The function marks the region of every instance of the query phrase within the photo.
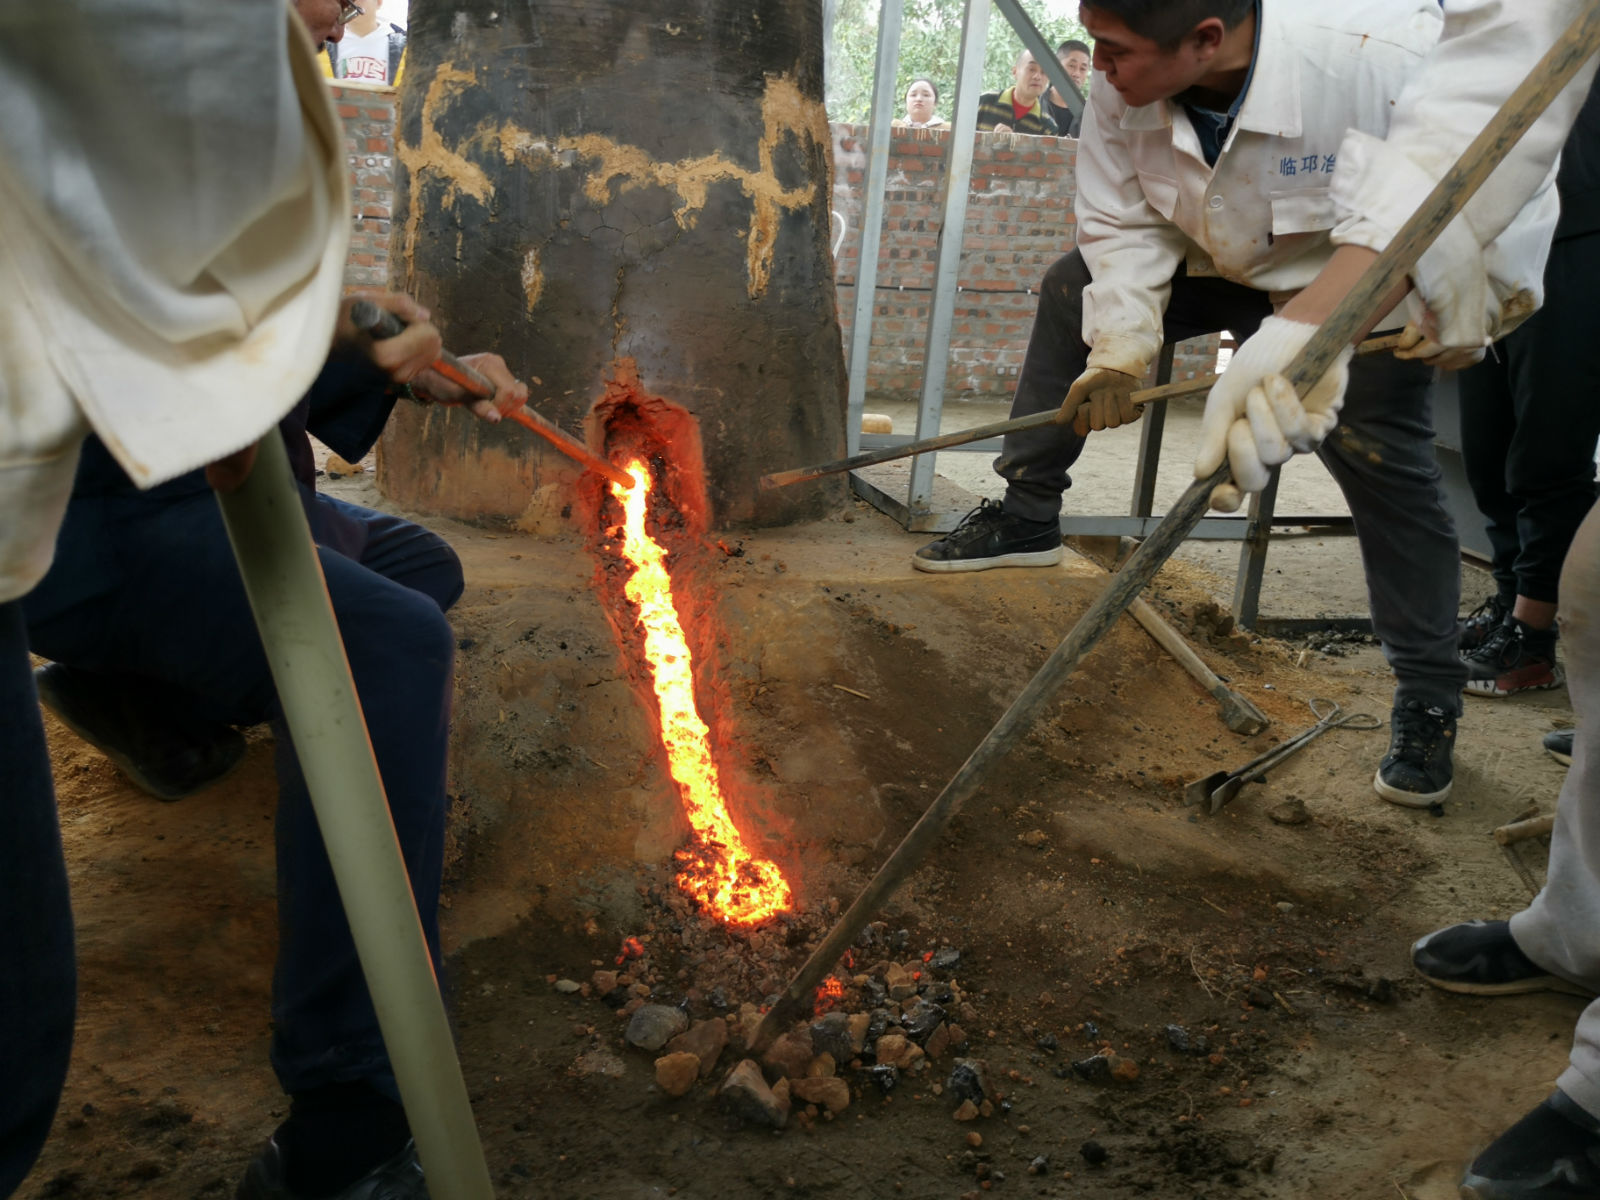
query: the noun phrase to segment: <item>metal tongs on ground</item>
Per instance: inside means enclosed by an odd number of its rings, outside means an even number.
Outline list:
[[[1186,804],[1192,806],[1205,802],[1209,798],[1211,814],[1216,814],[1248,784],[1264,778],[1267,773],[1321,735],[1333,729],[1375,730],[1383,724],[1377,717],[1366,713],[1344,714],[1339,704],[1324,698],[1312,698],[1308,703],[1317,723],[1232,771],[1215,772],[1185,786]]]

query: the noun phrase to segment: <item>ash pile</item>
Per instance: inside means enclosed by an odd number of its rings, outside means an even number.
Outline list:
[[[951,945],[915,946],[909,931],[871,923],[816,995],[813,1015],[796,1023],[759,1054],[752,1049],[757,1029],[794,971],[826,934],[839,908],[832,900],[821,912],[786,914],[750,932],[726,927],[702,917],[690,899],[673,889],[649,888],[645,929],[625,939],[614,961],[596,967],[587,981],[550,977],[553,987],[604,1009],[573,1029],[590,1043],[573,1068],[581,1074],[621,1075],[624,1055],[652,1054],[656,1084],[670,1098],[700,1090],[735,1122],[774,1130],[830,1122],[864,1094],[888,1095],[902,1088],[946,1098],[955,1119],[966,1121],[1008,1110],[1004,1081],[980,1059],[964,1057],[969,1034],[981,1017],[959,979],[962,951]]]

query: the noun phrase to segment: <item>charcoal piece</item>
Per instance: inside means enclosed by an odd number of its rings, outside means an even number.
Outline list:
[[[891,1018],[887,1010],[882,1008],[877,1008],[871,1012],[865,1038],[865,1045],[869,1047],[875,1046],[879,1038],[887,1032]]]
[[[1092,1043],[1100,1040],[1101,1032],[1097,1024],[1092,1021],[1086,1021],[1083,1026],[1083,1033],[1085,1041]]]
[[[904,1008],[901,1017],[901,1024],[909,1038],[919,1044],[924,1044],[940,1023],[944,1021],[946,1014],[943,1007],[919,997]]]
[[[930,965],[933,969],[946,972],[952,972],[958,968],[961,960],[961,951],[954,947],[947,946],[941,948],[934,953],[930,961]]]
[[[1209,1047],[1208,1039],[1204,1035],[1192,1034],[1181,1025],[1170,1024],[1165,1027],[1166,1038],[1170,1048],[1179,1053],[1202,1055],[1208,1053]]]
[[[869,976],[861,989],[863,1000],[870,1007],[880,1007],[888,1001],[888,991],[880,980]]]
[[[1097,1054],[1087,1058],[1071,1062],[1071,1068],[1081,1079],[1093,1082],[1111,1079],[1111,1062],[1109,1057],[1103,1054]]]
[[[869,1073],[874,1083],[882,1093],[886,1094],[893,1090],[899,1083],[899,1071],[895,1066],[887,1064],[880,1064],[872,1067]]]
[[[831,1055],[836,1063],[846,1063],[855,1055],[849,1029],[849,1015],[842,1012],[831,1012],[816,1021],[810,1027],[811,1039],[814,1052],[818,1054],[825,1053]]]
[[[946,1083],[946,1090],[957,1102],[970,1100],[974,1104],[981,1104],[985,1097],[986,1072],[982,1064],[976,1060],[957,1059]]]
[[[1054,1033],[1046,1032],[1036,1037],[1036,1044],[1037,1048],[1048,1053],[1054,1053],[1060,1046]]]
[[[910,937],[909,930],[901,929],[894,932],[888,939],[890,949],[896,952],[903,952],[909,945]]]
[[[1083,1143],[1080,1149],[1080,1154],[1090,1166],[1098,1166],[1104,1164],[1109,1158],[1108,1150],[1095,1140],[1090,1140]]]

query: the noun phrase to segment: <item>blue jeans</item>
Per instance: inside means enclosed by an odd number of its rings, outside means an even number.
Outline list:
[[[280,948],[274,978],[272,1063],[285,1090],[292,1093],[336,1082],[365,1081],[397,1099],[396,1087],[295,752],[278,709],[273,685],[215,499],[208,490],[184,496],[151,497],[124,492],[74,497],[61,533],[55,566],[25,602],[31,648],[49,659],[103,675],[106,687],[132,687],[152,702],[238,724],[273,721],[280,792],[276,824]],[[444,613],[463,590],[459,559],[443,540],[414,524],[303,490],[302,494],[436,970],[438,966],[437,914],[446,810],[445,771],[455,639]]]
[[[65,1078],[72,1042],[75,996],[75,972],[72,918],[48,755],[30,666],[21,604],[0,602],[0,1082],[0,1199],[11,1195],[31,1168],[48,1133]]]

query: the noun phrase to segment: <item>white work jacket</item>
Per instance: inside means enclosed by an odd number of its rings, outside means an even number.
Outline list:
[[[1346,131],[1359,130],[1381,138],[1388,130],[1394,104],[1440,34],[1442,21],[1438,0],[1263,0],[1257,53],[1248,89],[1215,167],[1207,165],[1187,112],[1172,100],[1131,109],[1102,76],[1091,87],[1077,159],[1078,245],[1094,279],[1084,292],[1084,337],[1091,347],[1089,364],[1138,374],[1157,354],[1172,275],[1186,259],[1191,273],[1217,274],[1283,300],[1312,281],[1333,250],[1329,237],[1337,219],[1332,188]],[[1553,194],[1546,216],[1553,229]],[[1542,275],[1542,255],[1532,276]]]
[[[1443,38],[1403,90],[1386,138],[1352,130],[1340,150],[1333,191],[1339,220],[1332,239],[1381,251],[1433,187],[1584,8],[1586,0],[1448,0]],[[1592,57],[1488,178],[1463,211],[1422,256],[1412,273],[1413,282],[1435,317],[1441,345],[1474,347],[1499,334],[1503,318],[1526,315],[1515,301],[1517,264],[1530,262],[1530,241],[1537,242],[1538,224],[1529,220],[1554,170],[1562,146],[1594,78],[1597,61]]]
[[[314,380],[326,357],[338,308],[349,235],[347,168],[339,122],[304,25],[285,5],[164,0],[160,21],[126,0],[53,0],[47,4],[0,4],[0,604],[27,593],[47,570],[85,432],[96,431],[135,483],[149,487],[243,448],[273,428]]]

